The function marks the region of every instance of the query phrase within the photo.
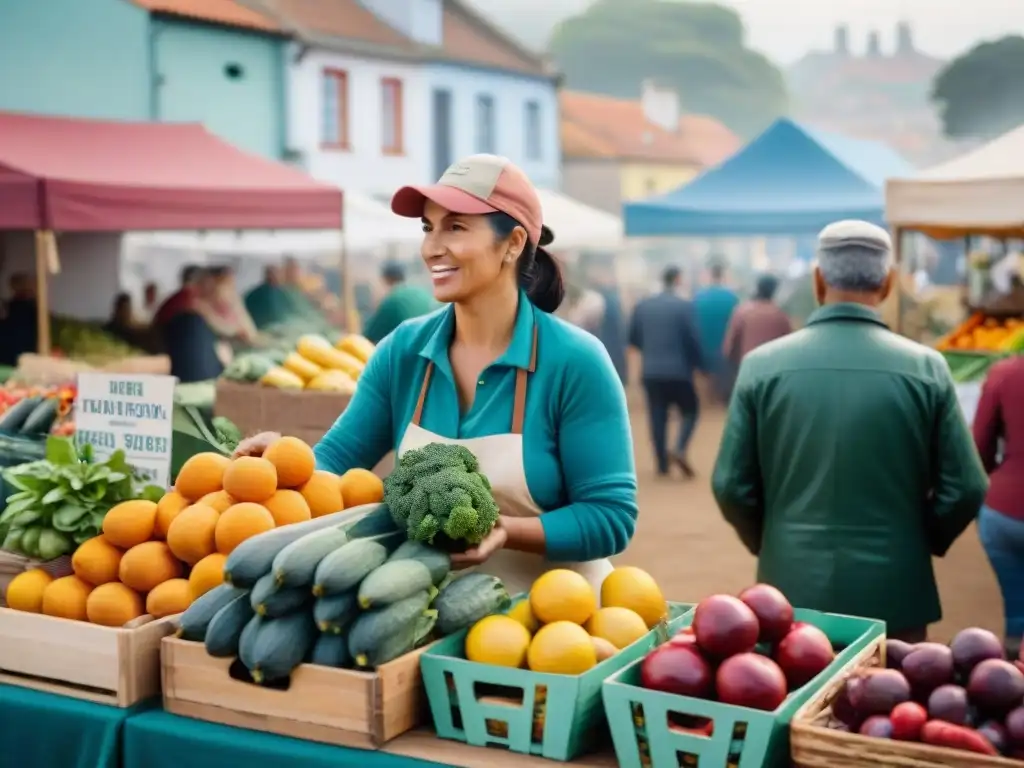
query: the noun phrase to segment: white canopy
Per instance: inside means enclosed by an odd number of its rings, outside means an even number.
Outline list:
[[[935,237],[950,238],[971,234],[1005,236],[1021,236],[1024,232],[1024,125],[957,158],[926,170],[910,179],[888,179],[886,190],[886,219],[891,225],[917,229]]]
[[[623,224],[619,217],[584,204],[561,193],[550,190],[540,189],[538,193],[541,201],[544,217],[544,223],[552,229],[555,235],[552,250],[617,249],[623,244]]]
[[[257,257],[279,258],[285,254],[300,258],[308,258],[339,253],[343,241],[347,249],[355,251],[367,250],[387,244],[418,245],[422,237],[421,225],[416,221],[396,216],[385,206],[367,195],[352,191],[344,191],[344,228],[342,233],[332,230],[313,231],[257,230],[233,231],[179,231],[137,232],[125,234],[124,247],[127,253],[137,252],[141,249],[154,248],[203,254],[238,255]]]

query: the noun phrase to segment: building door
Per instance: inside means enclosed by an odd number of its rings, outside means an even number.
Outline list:
[[[453,162],[452,153],[452,126],[451,122],[452,96],[449,90],[435,89],[433,95],[434,166],[434,178],[439,179]]]

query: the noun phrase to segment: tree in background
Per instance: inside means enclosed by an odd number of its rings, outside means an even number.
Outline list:
[[[945,135],[951,139],[992,138],[1013,129],[1024,122],[1024,37],[1008,36],[995,41],[982,43],[952,61],[936,75],[932,90],[932,99],[939,108]]]
[[[658,0],[597,0],[585,11],[558,24],[551,43],[551,54],[564,74],[568,88],[633,99],[639,97],[642,81],[649,78],[678,91],[684,112],[715,116],[741,136],[751,137],[787,111],[787,94],[784,76],[767,57],[746,47],[744,25],[739,15],[731,9],[710,3],[693,3]]]

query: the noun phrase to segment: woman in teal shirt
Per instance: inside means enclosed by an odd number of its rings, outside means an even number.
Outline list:
[[[582,573],[596,589],[612,567],[606,558],[624,551],[634,532],[637,515],[637,486],[628,413],[622,385],[604,347],[596,338],[553,316],[565,293],[558,265],[542,247],[554,238],[542,222],[542,209],[535,190],[524,173],[505,158],[477,154],[451,166],[435,186],[402,188],[394,197],[391,208],[399,215],[423,219],[424,235],[421,254],[431,274],[435,298],[449,306],[426,316],[405,322],[381,342],[365,370],[350,405],[316,447],[318,467],[340,474],[354,467],[373,467],[394,447],[399,453],[437,441],[462,443],[476,455],[491,483],[502,515],[494,531],[475,548],[452,559],[460,567],[477,566],[502,578],[513,592],[528,589],[537,575],[553,567],[569,567]]]

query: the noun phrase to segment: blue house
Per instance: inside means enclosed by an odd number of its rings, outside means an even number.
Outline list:
[[[0,110],[54,115],[141,121],[202,122],[213,132],[240,148],[268,157],[281,157],[285,149],[286,53],[287,37],[274,19],[230,0],[47,0],[43,2],[0,0]]]

